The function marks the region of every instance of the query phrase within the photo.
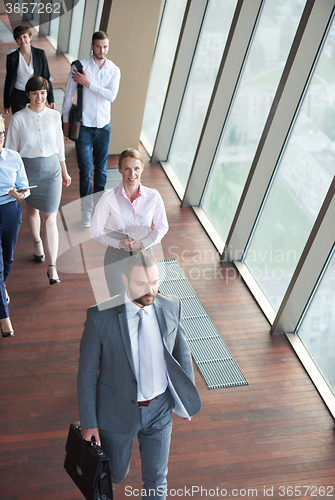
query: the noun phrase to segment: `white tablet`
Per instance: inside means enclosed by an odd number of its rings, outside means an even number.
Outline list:
[[[118,240],[127,239],[128,239],[129,235],[120,231],[114,230],[105,226],[104,228],[104,232],[108,235],[109,235]]]

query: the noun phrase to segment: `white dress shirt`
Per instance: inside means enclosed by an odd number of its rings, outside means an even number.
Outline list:
[[[101,68],[94,62],[93,56],[81,61],[85,72],[91,82],[89,88],[83,85],[83,97],[82,124],[87,127],[93,127],[102,128],[110,122],[110,118],[111,108],[110,103],[114,101],[118,92],[120,80],[120,69],[111,61],[107,59]],[[72,105],[72,100],[77,88],[77,84],[72,77],[72,72],[70,72],[68,79],[64,98],[62,111],[64,124],[69,122],[69,112]]]
[[[15,113],[12,117],[9,125],[6,142],[6,147],[14,150],[20,153],[23,158],[49,157],[57,154],[60,162],[65,160],[64,139],[61,122],[61,117],[58,111],[45,107],[43,111],[39,113],[34,112],[30,108],[28,103],[25,108]]]
[[[19,62],[17,70],[17,76],[16,81],[14,87],[18,90],[25,91],[25,87],[28,80],[34,75],[33,58],[33,53],[31,52],[30,64],[28,66],[23,56],[19,50]]]
[[[7,193],[14,187],[18,190],[27,188],[29,184],[21,157],[17,152],[2,148],[0,155],[0,205],[16,200],[10,195],[4,196]],[[30,195],[30,190],[24,193],[25,198]]]
[[[149,329],[150,331],[152,354],[154,391],[148,399],[151,399],[165,392],[168,385],[167,371],[164,353],[163,343],[159,326],[154,307],[155,306],[151,305],[143,308],[145,312],[144,319],[143,318],[144,327]],[[139,382],[139,364],[138,337],[139,307],[128,298],[127,292],[125,292],[125,300],[130,338],[136,378]],[[137,400],[142,401],[146,400],[140,392],[140,385],[138,381],[137,390]]]
[[[146,249],[153,245],[159,243],[168,230],[168,224],[164,204],[160,194],[157,190],[146,187],[140,184],[139,196],[131,203],[125,192],[122,181],[117,188],[105,192],[99,201],[96,207],[92,218],[90,232],[91,238],[107,246],[111,246],[115,248],[119,248],[119,240],[103,232],[106,225],[111,229],[126,233],[136,241],[141,241]]]

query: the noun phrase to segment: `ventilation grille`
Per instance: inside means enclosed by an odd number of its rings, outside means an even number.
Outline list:
[[[249,385],[221,337],[210,319],[207,313],[176,260],[166,260],[160,262],[160,273],[161,277],[160,292],[164,294],[175,295],[181,299],[183,315],[183,323],[192,355],[199,371],[203,377],[208,388],[211,389],[247,385]]]

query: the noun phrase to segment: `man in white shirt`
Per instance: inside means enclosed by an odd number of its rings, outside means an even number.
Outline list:
[[[91,224],[91,215],[93,207],[91,194],[103,191],[105,187],[107,175],[107,162],[110,138],[110,118],[111,108],[110,103],[114,101],[118,93],[120,78],[120,69],[111,61],[106,58],[109,48],[109,42],[108,35],[101,30],[93,34],[91,47],[93,52],[92,56],[81,61],[83,68],[83,73],[78,72],[73,65],[68,80],[63,103],[63,123],[64,135],[68,137],[69,119],[69,112],[72,105],[72,100],[78,84],[83,85],[83,100],[82,119],[79,136],[76,142],[77,161],[80,173],[80,191],[82,215],[81,225],[88,228]],[[94,158],[94,183],[92,185],[93,163]]]
[[[78,378],[78,397],[82,437],[89,442],[93,436],[109,457],[113,483],[119,483],[128,473],[133,438],[137,435],[140,446],[143,485],[142,496],[155,500],[166,500],[167,488],[166,477],[172,427],[172,410],[187,420],[201,409],[201,401],[195,386],[191,356],[182,322],[180,298],[172,296],[164,296],[158,293],[159,281],[159,269],[157,261],[151,253],[141,251],[126,260],[124,279],[127,291],[89,309],[81,342]]]

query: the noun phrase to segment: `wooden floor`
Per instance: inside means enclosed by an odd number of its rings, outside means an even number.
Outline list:
[[[202,398],[202,410],[190,423],[175,417],[168,474],[169,497],[202,499],[207,498],[301,498],[310,499],[335,497],[335,454],[334,421],[285,337],[269,335],[269,325],[248,290],[230,264],[219,265],[217,253],[190,208],[181,208],[177,197],[158,164],[146,164],[142,183],[160,190],[166,206],[170,229],[163,241],[164,258],[177,258],[202,302],[248,381],[248,386],[208,391],[199,372],[195,369],[196,383]],[[33,247],[25,219],[20,230],[13,268],[8,280],[8,289],[11,297],[10,312],[15,330],[15,338],[0,340],[1,389],[0,394],[0,498],[8,500],[57,500],[80,499],[81,495],[63,469],[64,449],[69,423],[78,419],[76,385],[79,344],[87,307],[93,304],[100,292],[100,277],[91,270],[101,265],[102,251],[99,246],[92,247],[85,230],[78,228],[78,174],[72,142],[67,145],[68,167],[74,183],[63,192],[62,213],[58,223],[62,233],[59,263],[61,285],[49,286],[46,274],[46,264],[36,264],[32,259]],[[140,498],[135,488],[141,488],[139,453],[134,445],[129,475],[116,489],[115,499]],[[68,68],[63,58],[55,56],[44,40],[38,40],[36,45],[47,49],[51,70],[55,80],[55,87],[64,85]],[[1,82],[4,78],[5,58],[13,44],[0,44]],[[109,167],[115,166],[115,158],[110,157]]]

